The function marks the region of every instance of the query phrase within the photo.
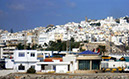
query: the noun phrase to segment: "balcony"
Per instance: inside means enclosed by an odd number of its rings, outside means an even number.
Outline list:
[[[3,53],[13,53],[15,51],[3,51]]]

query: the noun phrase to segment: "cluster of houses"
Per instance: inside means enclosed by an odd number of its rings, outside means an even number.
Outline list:
[[[96,20],[91,20],[86,18],[86,20],[79,23],[71,22],[68,23],[63,25],[59,25],[53,26],[55,25],[50,25],[46,27],[38,27],[34,29],[30,30],[25,30],[13,33],[11,33],[7,31],[0,30],[0,59],[1,59],[5,59],[5,67],[10,69],[14,69],[17,72],[26,72],[28,68],[32,67],[33,68],[38,72],[51,72],[53,71],[57,73],[68,73],[66,72],[75,73],[84,73],[89,71],[92,72],[100,72],[102,68],[106,68],[110,67],[113,68],[120,67],[124,67],[128,65],[128,61],[122,61],[122,63],[125,62],[124,66],[121,66],[124,64],[120,64],[121,62],[115,60],[119,59],[118,60],[124,56],[125,60],[129,57],[127,54],[126,56],[126,50],[123,54],[123,50],[122,52],[117,54],[117,50],[115,51],[116,55],[109,54],[110,57],[103,57],[97,53],[89,51],[87,49],[91,50],[90,48],[94,49],[93,46],[95,46],[99,43],[104,43],[105,45],[109,43],[113,43],[115,47],[116,46],[122,46],[120,45],[127,46],[129,45],[129,24],[128,20],[129,18],[127,15],[126,17],[122,17],[118,19],[114,19],[113,17],[107,17],[106,19]],[[67,41],[71,39],[73,37],[75,42],[82,42],[85,46],[81,46],[87,50],[87,51],[82,52],[78,52],[79,48],[77,48],[73,49],[74,53],[73,52],[69,53],[64,51],[59,52],[57,51],[49,51],[29,50],[17,50],[17,46],[20,44],[25,46],[26,45],[27,45],[31,47],[36,44],[41,47],[45,49],[49,44],[50,41],[58,41],[56,40]],[[115,64],[111,64],[116,62],[120,65],[119,66]],[[88,43],[84,44],[84,42],[84,41],[88,41]],[[114,49],[114,47],[110,47],[110,49]],[[115,56],[116,59],[111,59]],[[91,42],[93,44],[90,46]],[[3,60],[1,60],[0,62],[2,61],[3,64]]]
[[[65,52],[49,51],[45,51],[29,50],[15,50],[14,53],[14,57],[15,58],[5,59],[5,65],[6,69],[12,69],[16,72],[25,72],[31,67],[35,69],[37,73],[38,72],[43,72],[47,73],[51,72],[60,73],[84,73],[88,71],[89,72],[100,72],[101,68],[100,61],[101,63],[101,56],[99,54],[88,50],[89,51],[85,51],[80,53],[72,53],[68,54],[68,53],[64,51]]]
[[[80,53],[75,53],[73,52],[69,53],[65,51],[60,52],[56,51],[46,51],[28,50],[15,50],[14,53],[14,57],[9,59],[5,59],[5,68],[7,69],[11,69],[15,71],[13,72],[28,72],[26,71],[30,68],[34,68],[38,74],[38,72],[45,73],[98,73],[104,71],[122,71],[123,69],[127,71],[129,71],[129,54],[121,54],[123,55],[117,54],[110,54],[107,56],[103,56],[98,53],[99,52],[93,52],[88,50]]]
[[[57,40],[66,41],[70,39],[72,37],[74,38],[76,42],[83,41],[87,40],[87,41],[91,42],[95,42],[110,41],[115,43],[115,45],[122,45],[122,43],[124,43],[128,44],[128,37],[129,31],[128,33],[129,28],[129,24],[125,18],[128,17],[128,16],[125,17],[123,17],[119,18],[119,22],[118,22],[112,17],[107,17],[106,19],[98,20],[89,20],[91,19],[84,21],[79,22],[81,23],[70,22],[66,24],[62,25],[58,25],[54,26],[55,25],[48,27],[38,27],[32,30],[25,30],[13,33],[5,32],[1,32],[0,34],[0,38],[1,42],[5,42],[9,44],[10,44],[11,41],[11,44],[20,43],[24,43],[25,40],[27,44],[33,44],[44,45],[44,43],[48,44],[50,40],[51,41],[55,41]],[[113,37],[110,37],[111,36]]]
[[[11,33],[7,31],[0,30],[0,58],[3,58],[13,56],[13,50],[15,50],[18,44],[27,45],[28,45],[31,47],[36,44],[41,47],[44,48],[46,44],[47,45],[49,46],[49,42],[51,41],[55,41],[59,40],[64,41],[71,40],[69,39],[74,38],[75,42],[81,42],[88,41],[89,43],[98,42],[104,42],[106,41],[114,43],[114,45],[118,46],[125,45],[123,46],[128,46],[129,42],[129,27],[128,19],[127,21],[128,16],[124,17],[117,19],[118,21],[112,17],[107,17],[106,19],[96,20],[91,20],[86,18],[86,20],[84,21],[79,22],[81,23],[70,22],[66,24],[62,25],[55,25],[57,26],[51,25],[47,27],[38,27],[31,30],[25,30],[13,33]],[[46,47],[47,49],[47,46]]]

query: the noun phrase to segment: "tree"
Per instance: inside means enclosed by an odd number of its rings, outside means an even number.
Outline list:
[[[77,42],[73,43],[73,48],[79,48],[80,44],[80,42]]]
[[[30,42],[27,46],[26,50],[27,48],[27,50],[31,50],[30,44],[31,46]]]
[[[33,50],[37,49],[38,45],[36,44],[35,43],[32,47]]]
[[[24,44],[23,46],[20,42],[17,46],[17,49],[20,50],[24,49]]]
[[[129,17],[126,16],[124,19],[129,23]]]
[[[85,40],[84,43],[89,43],[89,41]]]
[[[38,48],[42,48],[42,46],[40,45],[38,45]]]
[[[129,46],[125,46],[125,50],[129,50]]]
[[[100,53],[101,55],[105,54],[106,50],[106,46],[100,45],[97,47],[97,50],[100,49]]]
[[[66,41],[65,41],[63,42],[62,43],[62,51],[66,51]]]
[[[63,43],[61,40],[57,40],[57,42],[51,41],[50,40],[48,46],[46,50],[59,51],[66,51],[66,45],[67,41],[63,41]],[[70,45],[71,43],[70,47],[71,45],[71,49],[74,48],[79,48],[80,44],[80,42],[75,42],[71,41]]]
[[[94,26],[101,26],[101,23],[99,22],[97,23],[92,23],[89,25]]]
[[[45,46],[48,46],[47,43],[44,43]]]
[[[36,70],[34,68],[30,67],[27,71],[27,73],[36,73]]]
[[[75,41],[73,37],[69,40],[72,42],[74,42]]]
[[[80,48],[80,52],[86,51],[85,50],[85,49]]]
[[[120,23],[120,20],[118,19],[114,20],[117,22],[115,23]]]
[[[57,40],[57,43],[61,43],[61,40]]]
[[[49,41],[49,46],[55,46],[56,44],[57,43],[53,41]]]

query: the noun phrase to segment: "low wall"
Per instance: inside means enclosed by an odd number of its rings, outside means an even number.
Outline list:
[[[2,77],[0,77],[0,79],[129,79],[129,73],[98,73],[94,74],[96,73],[86,74],[18,74],[14,73],[16,74],[12,74]]]
[[[81,74],[90,73],[99,73],[103,71],[99,70],[77,70],[73,72],[76,73],[83,73]]]

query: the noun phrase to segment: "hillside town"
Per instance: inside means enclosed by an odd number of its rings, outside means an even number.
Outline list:
[[[29,68],[31,68],[35,69],[37,73],[87,73],[91,72],[92,73],[96,73],[108,71],[112,71],[113,72],[118,71],[120,72],[129,71],[129,22],[129,18],[128,16],[117,18],[109,17],[105,18],[107,19],[94,20],[86,18],[85,16],[85,20],[80,22],[81,23],[70,22],[66,24],[62,25],[53,25],[51,24],[45,27],[41,26],[30,30],[24,30],[16,32],[13,32],[12,28],[10,32],[0,29],[0,64],[1,62],[0,68],[3,69],[11,69],[15,71],[13,72],[27,72]]]

